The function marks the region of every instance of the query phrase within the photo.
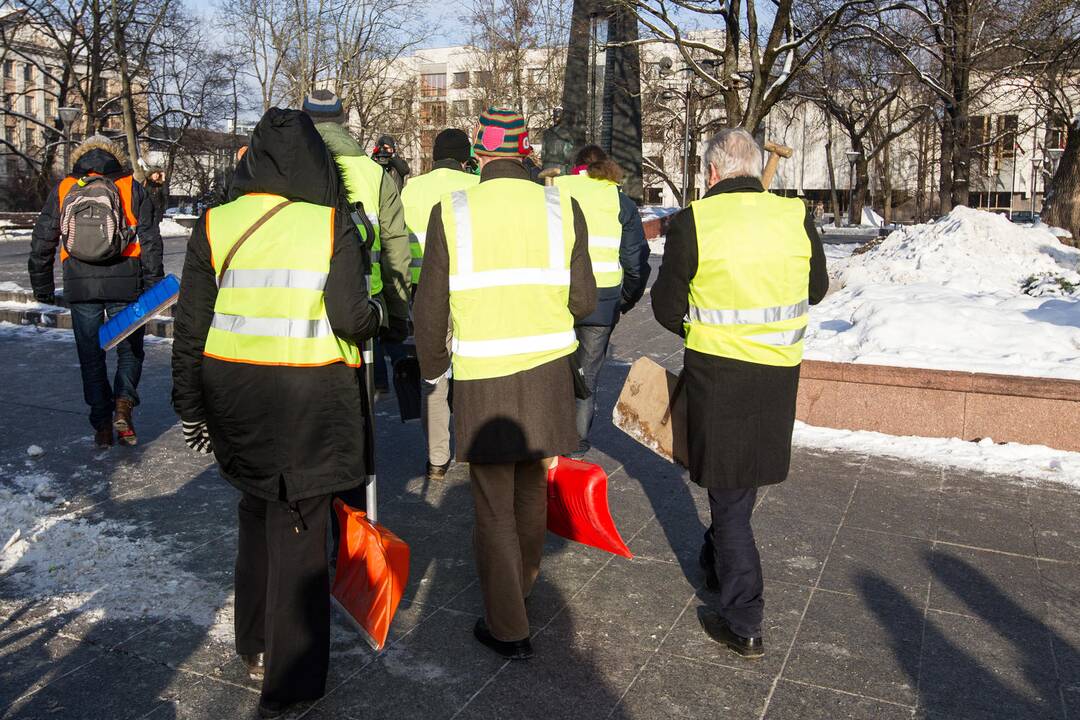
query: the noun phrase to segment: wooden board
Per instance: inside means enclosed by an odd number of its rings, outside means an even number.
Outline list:
[[[678,382],[678,376],[646,357],[642,357],[633,364],[613,412],[613,423],[635,440],[666,459],[686,467],[688,462],[685,394]]]

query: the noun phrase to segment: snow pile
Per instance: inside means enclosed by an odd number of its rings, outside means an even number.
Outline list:
[[[5,292],[22,292],[26,290],[22,286],[15,282],[5,281],[0,283],[0,291]]]
[[[669,207],[665,206],[646,205],[639,208],[642,221],[645,222],[654,219],[662,218],[679,212],[682,208],[678,206]]]
[[[991,213],[959,207],[937,222],[900,229],[866,252],[835,263],[830,272],[838,289],[811,311],[805,354],[810,359],[1021,375],[1080,379],[1080,255],[1080,251],[1061,244],[1045,229],[1021,227]]]
[[[164,218],[159,225],[160,236],[165,237],[186,237],[191,234],[192,229],[182,225],[172,218]]]
[[[1036,482],[1053,482],[1080,489],[1080,453],[1057,450],[1043,446],[1008,443],[999,445],[987,438],[976,443],[953,438],[898,437],[869,431],[853,431],[809,426],[801,422],[796,422],[793,440],[796,445],[821,449],[847,451],[868,455],[882,455],[923,463],[927,463],[1013,477]]]
[[[850,260],[845,271],[838,279],[844,286],[883,283],[904,285],[930,283],[973,292],[1018,292],[1023,282],[1032,275],[1047,273],[1073,278],[1080,284],[1080,251],[1062,244],[1049,232],[1040,228],[1016,226],[1003,216],[964,207],[958,207],[934,223],[904,227],[892,233],[875,248]]]
[[[0,556],[0,575],[9,594],[14,590],[22,593],[22,597],[47,600],[51,611],[56,614],[77,612],[95,619],[157,617],[189,620],[198,625],[213,627],[226,600],[224,590],[174,565],[179,551],[159,538],[135,526],[110,520],[92,521],[66,510],[71,504],[53,489],[54,477],[48,473],[35,473],[0,479],[0,541],[5,543]]]

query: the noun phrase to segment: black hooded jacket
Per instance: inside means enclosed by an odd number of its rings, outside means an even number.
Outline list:
[[[222,474],[237,488],[266,499],[293,501],[352,488],[364,482],[364,417],[358,372],[342,363],[321,367],[264,366],[218,360],[202,355],[218,295],[204,215],[195,227],[189,242],[175,318],[173,353],[173,406],[184,421],[206,420]],[[335,334],[358,343],[374,336],[379,327],[379,316],[368,300],[360,235],[340,204],[335,166],[326,147],[306,114],[274,108],[267,112],[254,131],[248,152],[239,164],[230,192],[230,201],[250,193],[271,193],[296,201],[336,207],[334,248],[325,290],[326,313]],[[297,232],[296,242],[304,243],[304,233]],[[247,243],[259,243],[257,232]]]
[[[131,209],[137,221],[136,232],[142,250],[139,257],[118,257],[99,263],[87,263],[70,256],[63,262],[64,296],[68,302],[132,302],[142,292],[163,278],[162,245],[152,203],[143,186],[132,182]],[[28,266],[32,289],[37,298],[47,300],[54,295],[55,285],[53,269],[60,237],[59,183],[50,194],[37,220],[33,231]],[[132,173],[124,167],[123,153],[110,143],[89,139],[73,153],[73,168],[70,176],[78,178],[91,174],[103,175],[115,181]]]

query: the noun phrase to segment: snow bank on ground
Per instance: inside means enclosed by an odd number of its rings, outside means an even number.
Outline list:
[[[185,237],[191,235],[192,229],[185,227],[171,218],[164,218],[159,226],[160,233],[162,237]]]
[[[665,206],[645,205],[640,207],[641,218],[643,222],[653,219],[665,217],[676,213],[683,208],[676,206],[671,207]]]
[[[830,262],[835,291],[811,311],[805,356],[812,359],[1035,376],[1080,379],[1080,251],[1063,245],[1045,229],[1018,226],[997,215],[960,206],[936,222],[899,229],[866,252]]]
[[[41,327],[34,325],[21,325],[5,321],[0,323],[0,338],[36,339],[70,343],[74,343],[74,336],[71,330]],[[144,343],[148,345],[171,344],[172,338],[161,337],[150,335],[144,335]]]
[[[805,356],[811,359],[968,371],[1080,379],[1080,301],[1070,298],[1040,298],[1008,293],[975,293],[940,285],[926,283],[914,285],[857,285],[836,291],[811,312]]]
[[[1021,284],[1030,276],[1054,272],[1073,279],[1080,285],[1080,250],[1063,245],[1049,232],[1040,228],[1016,226],[1003,216],[964,207],[958,207],[934,223],[904,227],[889,235],[875,249],[851,259],[839,281],[845,286],[882,283],[901,285],[932,283],[973,292],[1019,292]]]
[[[15,282],[7,281],[3,282],[0,282],[0,291],[7,292],[21,292],[26,291],[22,286]]]
[[[868,431],[853,431],[814,427],[796,421],[793,439],[795,444],[804,447],[853,452],[866,455],[882,455],[908,460],[1014,477],[1028,481],[1056,483],[1080,489],[1080,453],[1057,450],[1043,446],[1023,445],[1014,443],[996,444],[989,438],[974,443],[957,439],[892,436]]]
[[[15,589],[26,599],[46,599],[52,612],[59,614],[77,612],[93,620],[152,617],[190,620],[198,625],[213,627],[225,602],[225,590],[208,583],[177,565],[178,551],[163,538],[143,528],[111,520],[92,520],[67,511],[70,503],[54,490],[55,477],[47,472],[30,472],[0,477],[0,542],[4,543],[0,558],[0,574],[9,593]]]

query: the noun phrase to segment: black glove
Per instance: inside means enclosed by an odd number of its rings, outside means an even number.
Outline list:
[[[190,422],[186,421],[182,421],[182,427],[185,444],[191,449],[200,454],[211,454],[213,451],[212,444],[207,425],[205,421]]]
[[[47,293],[43,292],[41,293],[35,293],[35,299],[40,303],[50,305],[56,305],[56,298],[55,293]]]
[[[403,343],[408,337],[409,333],[408,322],[407,318],[390,317],[388,327],[384,328],[380,335],[381,340],[390,343]]]
[[[626,315],[636,306],[636,302],[629,302],[624,299],[621,303],[620,307],[620,311],[622,315]]]

